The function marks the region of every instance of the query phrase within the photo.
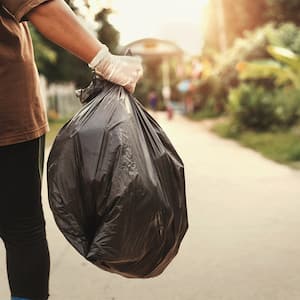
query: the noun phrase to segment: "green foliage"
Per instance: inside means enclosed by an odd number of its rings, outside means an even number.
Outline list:
[[[248,32],[245,38],[236,40],[233,47],[219,57],[217,61],[216,73],[220,76],[222,81],[226,86],[230,87],[235,85],[238,81],[238,74],[236,68],[237,63],[241,61],[250,61],[268,57],[269,56],[266,50],[267,43],[267,39],[266,32],[270,27],[265,27],[265,28],[257,30],[253,32]]]
[[[233,47],[226,52],[215,58],[215,65],[214,72],[206,78],[200,80],[198,88],[199,93],[202,97],[205,103],[206,99],[213,98],[220,103],[221,111],[225,106],[227,96],[231,88],[238,86],[239,82],[240,82],[236,66],[241,61],[251,61],[269,57],[266,47],[268,44],[266,33],[269,26],[251,33],[249,31],[244,39],[237,39]]]
[[[55,64],[57,57],[56,52],[51,49],[48,45],[44,43],[44,41],[41,36],[36,30],[33,26],[29,26],[33,43],[34,51],[35,55],[35,59],[40,70],[45,70],[46,65],[47,63],[54,64]]]
[[[292,24],[283,24],[277,28],[272,24],[268,24],[252,32],[245,33],[245,37],[242,39],[236,39],[236,40],[232,48],[219,56],[216,60],[215,74],[221,81],[224,86],[224,89],[228,91],[232,87],[239,85],[238,72],[236,67],[239,62],[246,62],[264,59],[269,59],[271,56],[267,46],[285,47],[296,53],[296,54],[300,52],[300,28]]]
[[[300,54],[300,28],[298,27],[294,24],[289,22],[290,23],[284,23],[278,27],[270,26],[266,32],[267,37],[268,41],[269,44],[278,47],[287,48],[296,53],[296,54]]]
[[[300,74],[300,55],[295,54],[294,52],[287,48],[286,48],[270,46],[267,48],[270,54],[276,59],[286,64],[292,69],[299,74]]]
[[[243,66],[240,71],[239,78],[242,80],[249,80],[256,81],[260,79],[268,79],[273,81],[277,87],[288,85],[292,85],[296,87],[300,87],[299,84],[300,84],[298,75],[288,66],[285,66],[273,60],[262,60],[260,61],[255,61],[243,64]]]
[[[298,55],[286,48],[277,47],[269,46],[268,49],[269,53],[276,59],[282,62],[286,65],[282,67],[283,73],[286,73],[286,75],[289,79],[295,88],[300,88],[300,55]]]
[[[245,62],[269,59],[271,56],[272,52],[268,46],[284,47],[299,54],[300,48],[300,28],[292,24],[283,24],[277,28],[272,24],[268,24],[252,32],[245,33],[245,38],[236,40],[232,48],[230,48],[227,52],[220,55],[216,62],[216,72],[226,89],[227,86],[227,91],[232,87],[237,86],[239,82],[238,75],[238,71],[236,67],[239,62]]]
[[[283,87],[292,85],[296,88],[300,88],[300,77],[298,63],[300,39],[300,28],[291,23],[283,24],[277,27],[273,24],[268,24],[252,32],[245,33],[245,38],[236,40],[232,48],[219,56],[214,58],[215,63],[214,72],[207,77],[200,80],[198,87],[198,92],[204,103],[212,98],[221,103],[220,108],[225,107],[229,92],[233,88],[238,87],[242,80],[250,81],[263,86],[267,89],[271,89],[277,87]],[[295,53],[293,58],[285,56],[291,51]],[[287,47],[284,54],[279,48],[284,46]]]
[[[240,126],[240,129],[248,128],[258,130],[266,130],[278,127],[289,127],[296,123],[300,118],[300,90],[294,89],[278,89],[274,91],[269,91],[262,86],[258,86],[252,83],[248,84],[243,83],[237,88],[231,90],[229,97],[228,110],[234,122]]]
[[[237,121],[242,126],[248,128],[252,128],[258,130],[264,130],[269,128],[274,122],[274,105],[273,98],[272,94],[267,91],[263,87],[259,86],[258,87],[253,84],[241,84],[238,88],[232,89],[229,96],[228,111],[232,115],[233,119]]]
[[[283,77],[283,73],[282,66],[281,64],[273,60],[269,59],[270,60],[263,60],[248,62],[243,62],[239,64],[238,63],[239,73],[239,78],[242,80],[248,80],[250,79],[255,80],[263,78],[269,78],[273,79],[277,76]],[[284,75],[284,80],[283,78],[278,81],[278,85],[279,83],[280,82],[285,82],[289,80]]]
[[[278,89],[274,94],[275,117],[275,124],[282,127],[288,127],[294,125],[300,118],[300,90],[294,89]]]
[[[268,46],[267,48],[269,53],[279,61],[269,60],[264,60],[249,62],[243,62],[238,65],[240,79],[244,80],[255,79],[253,80],[262,79],[274,79],[276,85],[278,86],[291,85],[296,88],[300,88],[300,55],[297,55],[289,49],[280,47]],[[285,64],[278,63],[280,62]]]

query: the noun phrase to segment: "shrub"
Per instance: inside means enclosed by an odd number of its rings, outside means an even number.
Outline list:
[[[279,126],[288,127],[294,125],[300,118],[300,90],[294,89],[289,89],[279,89],[275,92],[274,99],[275,110],[276,122]]]
[[[234,45],[224,53],[222,53],[218,56],[214,57],[213,61],[215,61],[214,72],[208,76],[200,80],[199,89],[207,98],[213,97],[217,99],[221,96],[218,95],[226,96],[231,89],[238,86],[240,82],[237,67],[240,62],[247,62],[270,59],[271,55],[267,50],[268,46],[284,47],[300,54],[300,28],[291,23],[284,23],[276,28],[274,24],[269,24],[250,32],[246,32],[243,38],[236,39]],[[265,79],[263,80],[259,79],[260,83],[270,88],[272,81],[270,77],[270,80]],[[216,81],[220,82],[217,85]]]
[[[248,84],[243,83],[238,88],[232,89],[229,96],[228,111],[232,116],[234,121],[242,127],[258,130],[264,130],[271,129],[275,127],[289,127],[295,124],[300,118],[300,90],[292,89],[278,89],[274,91],[269,91],[262,86],[258,86],[252,83]]]
[[[297,54],[300,54],[300,28],[295,25],[296,24],[290,23],[283,23],[282,25],[277,28],[272,27],[268,27],[268,29],[266,32],[267,39],[269,44],[274,46],[287,48],[291,50]]]
[[[232,115],[234,120],[238,123],[244,127],[259,130],[264,130],[270,128],[270,126],[274,124],[275,116],[275,111],[274,106],[273,95],[262,86],[257,86],[253,84],[241,84],[238,88],[232,89],[229,96],[228,111]]]

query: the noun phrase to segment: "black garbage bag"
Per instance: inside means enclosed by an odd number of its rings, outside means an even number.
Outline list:
[[[183,163],[163,131],[154,119],[146,112],[138,101],[121,87],[95,77],[89,87],[80,91],[80,97],[85,106],[63,127],[56,138],[49,157],[47,166],[49,203],[58,227],[66,238],[78,252],[88,260],[102,269],[128,277],[147,278],[159,275],[166,267],[177,253],[188,226],[185,192],[184,170]]]

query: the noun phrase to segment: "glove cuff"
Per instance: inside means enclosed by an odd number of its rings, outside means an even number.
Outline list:
[[[109,54],[109,51],[106,45],[103,44],[100,50],[99,51],[88,65],[91,69],[95,69],[98,64]]]

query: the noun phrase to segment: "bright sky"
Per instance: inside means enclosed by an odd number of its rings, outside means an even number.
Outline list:
[[[103,7],[111,6],[114,10],[114,14],[110,16],[110,21],[120,32],[121,38],[120,42],[123,46],[135,40],[143,38],[152,37],[170,40],[175,42],[184,50],[190,54],[198,54],[201,50],[203,40],[202,35],[205,13],[205,9],[209,0],[88,0],[91,8],[89,12],[82,4],[84,0],[76,0],[74,1],[81,9],[82,13],[86,16],[85,23],[90,28],[94,28],[93,18],[93,14],[98,11]]]
[[[111,23],[121,32],[121,44],[124,45],[135,40],[147,37],[163,38],[177,42],[178,45],[191,54],[197,54],[201,51],[202,41],[203,12],[209,0],[125,0],[107,0],[112,6],[115,12],[110,18]]]

